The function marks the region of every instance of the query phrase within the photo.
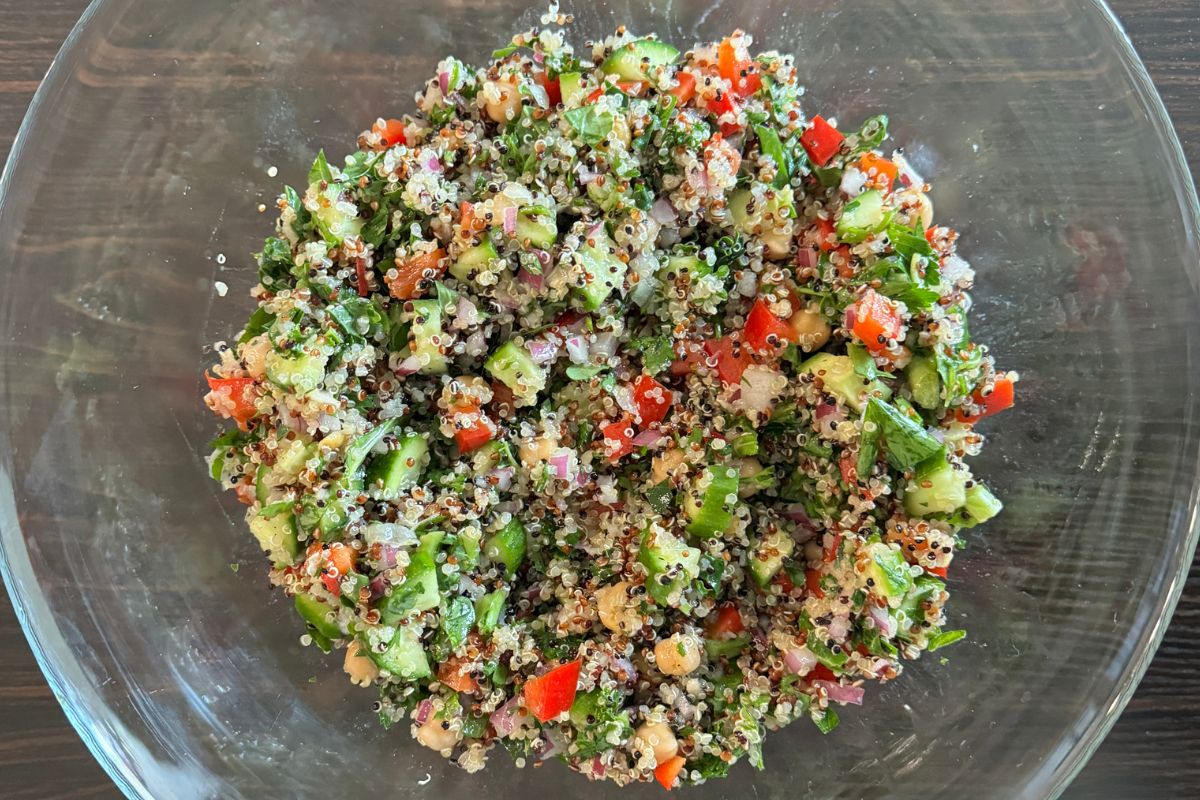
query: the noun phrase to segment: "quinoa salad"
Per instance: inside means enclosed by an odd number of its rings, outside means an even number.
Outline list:
[[[568,18],[553,11],[477,67],[447,56],[416,98],[414,113],[378,118],[341,162],[318,155],[303,186],[282,190],[276,231],[258,255],[257,307],[234,343],[218,343],[205,403],[234,426],[212,443],[211,475],[247,505],[246,522],[270,563],[270,580],[295,604],[306,644],[338,654],[352,683],[373,691],[378,718],[473,772],[502,749],[521,767],[555,759],[593,780],[660,783],[668,789],[725,776],[740,759],[761,770],[765,732],[800,720],[830,734],[844,704],[862,704],[867,683],[897,679],[905,663],[965,637],[946,625],[947,577],[966,530],[996,516],[1002,505],[966,464],[984,443],[976,423],[1013,405],[1016,373],[1000,371],[967,327],[974,273],[957,251],[958,233],[934,222],[929,185],[888,141],[886,116],[854,121],[811,113],[793,57],[755,50],[744,32],[687,50],[625,29],[574,50],[566,41]]]

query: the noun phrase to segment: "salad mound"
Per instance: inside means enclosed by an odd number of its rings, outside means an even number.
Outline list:
[[[258,256],[257,310],[208,376],[207,406],[238,425],[214,441],[210,473],[246,504],[249,528],[271,563],[270,579],[295,603],[308,645],[341,651],[351,681],[376,690],[381,723],[408,726],[417,740],[474,772],[499,745],[521,766],[554,757],[592,779],[692,784],[725,775],[740,758],[761,769],[763,733],[803,717],[826,734],[838,726],[837,706],[863,703],[865,682],[896,679],[904,663],[964,637],[945,626],[946,578],[964,530],[995,517],[1002,505],[965,463],[983,446],[975,423],[1012,405],[1015,374],[997,371],[986,347],[971,341],[967,320],[973,276],[952,229],[934,224],[928,185],[887,141],[886,116],[849,127],[806,111],[794,59],[774,52],[754,54],[744,32],[688,50],[622,29],[577,53],[564,39],[562,15],[514,38],[480,69],[446,57],[406,117],[378,119],[340,164],[319,154],[302,189],[283,189],[276,231]]]

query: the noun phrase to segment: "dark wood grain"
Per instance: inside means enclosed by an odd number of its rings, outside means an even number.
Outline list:
[[[1109,737],[1066,795],[1070,798],[1171,798],[1200,797],[1200,650],[1200,564],[1198,560],[1165,640],[1136,694]],[[0,591],[0,797],[22,800],[26,798],[120,798],[121,794],[94,761],[66,719],[37,666],[20,631],[7,595]],[[1200,103],[1195,102],[1200,85],[1200,0],[1113,0],[1113,5],[1146,62],[1176,125],[1193,174],[1200,174]],[[27,106],[54,54],[87,4],[87,0],[0,0],[0,159],[5,158]]]

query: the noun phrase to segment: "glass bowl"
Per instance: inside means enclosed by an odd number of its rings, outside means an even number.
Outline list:
[[[555,763],[521,771],[499,752],[487,772],[469,777],[372,718],[372,693],[349,686],[337,660],[301,646],[289,604],[267,588],[263,559],[242,526],[239,506],[207,477],[201,457],[218,425],[200,402],[209,342],[231,337],[251,309],[252,259],[272,221],[255,210],[304,175],[317,147],[341,154],[376,116],[401,114],[440,56],[450,52],[477,62],[545,9],[516,0],[366,0],[350,3],[195,0],[102,0],[91,5],[38,94],[5,172],[0,213],[0,519],[3,575],[34,650],[76,728],[124,792],[137,798],[522,797],[553,793],[617,798],[616,787],[590,784]],[[729,779],[687,793],[696,797],[962,797],[1048,797],[1060,792],[1090,755],[1132,692],[1169,619],[1196,541],[1197,200],[1168,120],[1143,68],[1107,8],[1085,0],[899,0],[726,3],[570,2],[577,39],[602,36],[621,23],[688,44],[744,27],[764,46],[797,53],[809,87],[809,109],[853,123],[882,111],[892,115],[894,141],[934,183],[938,219],[961,230],[980,283],[974,332],[1021,374],[1018,409],[984,425],[996,437],[976,465],[1009,504],[1001,519],[974,533],[952,579],[951,619],[971,631],[968,641],[912,665],[898,681],[878,689],[827,738],[803,724],[769,737],[763,774],[741,764]],[[621,798],[658,795],[652,786],[620,790]]]

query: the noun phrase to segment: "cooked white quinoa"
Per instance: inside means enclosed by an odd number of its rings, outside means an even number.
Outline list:
[[[559,30],[570,19],[546,17],[552,28],[519,34],[481,70],[447,57],[404,119],[379,119],[341,165],[319,156],[304,188],[280,195],[278,228],[259,256],[258,307],[233,347],[220,343],[206,404],[239,425],[213,442],[211,473],[248,505],[247,521],[272,562],[271,581],[293,597],[313,645],[342,649],[351,681],[377,689],[383,725],[406,724],[419,741],[475,772],[498,743],[522,766],[555,757],[592,779],[697,783],[722,775],[742,756],[761,769],[763,733],[803,716],[827,733],[838,723],[834,704],[861,703],[865,681],[895,679],[905,662],[963,637],[944,628],[945,578],[961,530],[992,518],[1001,505],[964,463],[983,443],[973,423],[1012,404],[1013,373],[997,373],[985,347],[971,343],[966,323],[973,272],[956,251],[958,234],[933,224],[929,187],[898,154],[885,152],[887,118],[875,117],[844,136],[831,121],[802,112],[800,79],[791,56],[752,53],[743,33],[687,51],[623,30],[576,53]]]

